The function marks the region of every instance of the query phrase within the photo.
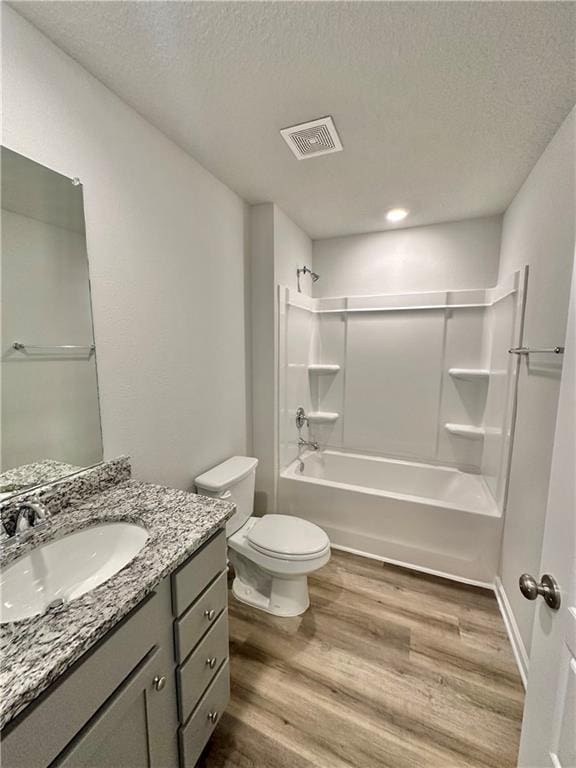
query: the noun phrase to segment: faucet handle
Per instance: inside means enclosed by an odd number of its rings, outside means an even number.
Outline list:
[[[19,511],[16,524],[16,533],[20,533],[26,531],[31,528],[37,528],[45,524],[48,519],[51,515],[50,511],[45,503],[45,499],[41,501],[36,495],[22,502],[19,506]]]
[[[296,417],[295,419],[298,430],[301,430],[304,425],[308,423],[308,419],[306,415],[305,411],[303,407],[298,407],[296,413]]]
[[[30,515],[31,511],[30,507],[26,504],[21,506],[17,518],[15,531],[17,535],[18,534],[28,530],[32,527],[30,520]]]
[[[31,500],[30,504],[35,513],[35,518],[38,520],[43,521],[52,516],[47,504],[47,502],[56,494],[52,493],[48,493],[41,499],[37,496]]]

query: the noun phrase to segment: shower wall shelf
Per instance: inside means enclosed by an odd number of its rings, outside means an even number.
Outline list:
[[[490,373],[488,369],[462,368],[458,368],[450,368],[448,372],[451,377],[459,379],[472,381],[479,380],[487,380]]]
[[[450,423],[445,423],[445,428],[449,433],[459,437],[467,438],[473,440],[480,440],[484,438],[485,434],[484,428],[471,425]]]
[[[310,364],[308,368],[309,373],[313,374],[322,375],[334,374],[340,372],[340,365],[336,364]]]
[[[333,423],[337,421],[340,414],[336,412],[327,412],[317,411],[308,413],[307,417],[309,424],[322,424]]]

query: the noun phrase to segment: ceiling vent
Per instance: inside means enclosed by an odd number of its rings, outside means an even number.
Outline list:
[[[280,133],[297,159],[301,160],[341,151],[343,147],[331,117],[328,116],[305,123],[282,129]]]

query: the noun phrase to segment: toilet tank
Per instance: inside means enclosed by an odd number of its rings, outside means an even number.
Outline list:
[[[226,525],[226,533],[227,537],[239,530],[253,513],[255,481],[255,474],[258,463],[258,459],[251,457],[235,456],[212,468],[195,479],[195,486],[199,494],[222,499],[236,504],[236,511]]]

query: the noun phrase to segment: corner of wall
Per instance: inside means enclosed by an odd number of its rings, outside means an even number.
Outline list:
[[[274,203],[264,203],[249,207],[249,263],[251,350],[251,383],[252,445],[253,454],[260,460],[256,478],[255,509],[258,514],[273,511],[273,500],[275,496],[276,471],[275,394],[275,372],[274,365],[276,341],[274,326],[275,299],[274,293]]]
[[[253,427],[252,380],[252,334],[251,321],[252,303],[251,299],[252,293],[251,281],[252,277],[251,258],[251,206],[247,203],[243,204],[243,251],[244,283],[243,287],[244,299],[244,328],[245,350],[245,386],[246,408],[245,416],[246,430],[245,451],[248,456],[253,454]]]

